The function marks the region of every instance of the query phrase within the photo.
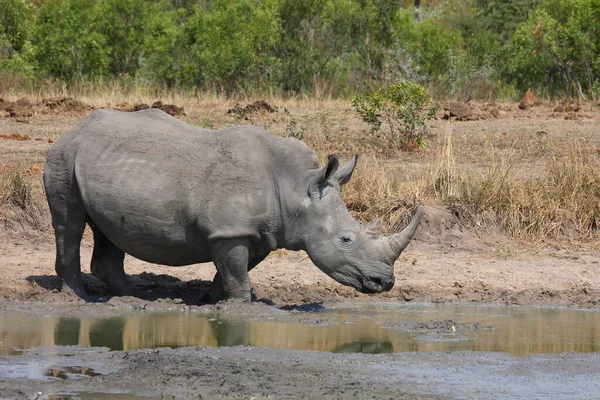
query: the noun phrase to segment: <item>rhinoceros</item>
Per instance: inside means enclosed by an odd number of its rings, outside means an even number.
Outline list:
[[[56,240],[56,271],[63,283],[82,299],[92,300],[83,287],[80,264],[80,244],[86,223],[91,227],[94,243],[90,271],[117,295],[136,293],[124,271],[124,253],[148,262],[173,266],[180,266],[213,261],[217,271],[209,292],[213,301],[235,299],[247,301],[252,297],[248,272],[275,249],[304,250],[316,266],[338,282],[366,293],[389,291],[394,284],[394,263],[413,236],[420,220],[421,205],[404,231],[389,237],[376,235],[357,222],[349,213],[341,197],[340,186],[348,182],[355,168],[357,156],[340,167],[338,157],[330,155],[326,166],[320,167],[316,153],[300,140],[275,136],[257,126],[241,126],[220,130],[209,130],[190,125],[156,109],[128,113],[109,110],[94,110],[56,142],[48,152],[43,177]]]

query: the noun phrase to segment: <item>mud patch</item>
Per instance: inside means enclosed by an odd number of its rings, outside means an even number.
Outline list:
[[[57,366],[55,367],[51,367],[46,370],[44,374],[46,377],[62,379],[74,379],[87,376],[90,377],[100,376],[104,374],[97,372],[92,368],[84,366]]]
[[[382,324],[382,328],[392,329],[400,331],[427,333],[451,333],[469,331],[475,331],[485,329],[492,329],[492,326],[483,326],[482,324],[478,323],[471,325],[457,323],[451,320],[444,320],[440,321],[432,320],[419,322],[408,320],[403,320],[399,321],[387,321]]]
[[[596,353],[552,355],[522,358],[500,353],[478,353],[461,351],[384,354],[339,354],[303,351],[238,347],[211,348],[151,349],[110,352],[89,352],[84,347],[73,356],[83,365],[97,364],[109,366],[112,371],[102,376],[42,381],[25,378],[3,376],[0,380],[0,397],[15,399],[47,398],[65,393],[73,395],[89,393],[111,393],[117,398],[148,396],[167,398],[345,398],[362,399],[383,398],[424,399],[476,398],[484,399],[507,398],[548,398],[559,399],[588,398],[591,393],[600,393],[600,355]],[[29,356],[0,357],[0,367],[18,363],[39,364],[47,360]]]

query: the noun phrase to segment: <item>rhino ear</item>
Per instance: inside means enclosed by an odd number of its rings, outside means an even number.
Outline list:
[[[358,155],[355,155],[353,159],[349,161],[336,171],[333,178],[338,180],[339,184],[342,185],[346,184],[350,179],[356,166],[357,161],[358,159]]]
[[[320,170],[317,176],[317,183],[320,189],[326,187],[327,182],[331,177],[335,175],[339,165],[339,161],[338,157],[334,154],[328,156],[328,161],[327,165]]]
[[[339,158],[335,155],[329,155],[327,165],[319,170],[316,175],[311,181],[309,185],[308,194],[312,197],[321,197],[323,194],[323,190],[327,187],[329,179],[333,177],[339,166]]]

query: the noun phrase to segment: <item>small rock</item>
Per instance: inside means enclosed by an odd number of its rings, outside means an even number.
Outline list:
[[[578,115],[574,112],[570,112],[565,116],[565,120],[578,120],[580,119]]]
[[[505,111],[498,109],[492,109],[491,112],[492,116],[499,119],[502,118],[506,118],[508,115],[509,114]]]

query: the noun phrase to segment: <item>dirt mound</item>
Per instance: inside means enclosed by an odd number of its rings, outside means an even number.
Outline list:
[[[150,108],[147,104],[143,103],[141,103],[134,106],[133,107],[133,111],[138,111],[148,109]]]
[[[503,118],[507,116],[507,113],[495,106],[483,105],[459,102],[448,102],[443,107],[444,112],[441,118],[449,120],[450,119],[458,121],[474,121],[488,119],[491,117],[498,118]]]
[[[524,96],[524,97],[519,104],[519,108],[522,110],[525,110],[530,108],[535,105],[536,101],[536,99],[531,89],[529,88],[526,92]]]
[[[2,98],[0,98],[0,110],[4,110],[8,107],[10,106],[11,102],[9,101],[7,101]]]
[[[170,115],[174,116],[185,115],[183,107],[180,107],[173,104],[165,104],[161,101],[157,101],[152,104],[151,108],[159,109]],[[140,104],[136,106],[135,112],[136,111],[148,108],[145,104]],[[145,107],[145,108],[136,108],[138,107]]]
[[[566,104],[560,104],[556,106],[553,110],[553,112],[557,113],[568,112],[566,113],[578,112],[581,110],[581,106],[579,104],[575,103],[568,103]]]
[[[73,98],[64,97],[62,98],[47,98],[42,100],[42,104],[48,109],[52,110],[56,113],[87,113],[95,109],[93,107]]]
[[[144,103],[141,103],[133,105],[129,103],[125,102],[122,102],[111,108],[118,111],[127,112],[133,112],[148,109],[151,107]],[[162,104],[163,103],[157,102],[154,104],[158,103]],[[183,110],[183,108],[180,109]],[[176,107],[178,106],[173,106]]]
[[[469,104],[465,103],[457,102],[448,102],[444,107],[445,112],[443,118],[446,119],[454,118],[457,120],[466,120],[473,115],[473,111]]]
[[[27,98],[22,98],[5,106],[4,102],[4,110],[8,113],[9,117],[14,118],[21,122],[32,116],[34,114],[31,102]]]
[[[248,119],[248,117],[258,112],[262,111],[272,113],[276,111],[276,108],[272,107],[267,101],[263,100],[258,100],[254,102],[249,104],[243,107],[238,103],[234,107],[227,110],[227,114],[235,114],[238,118],[243,119]]]

